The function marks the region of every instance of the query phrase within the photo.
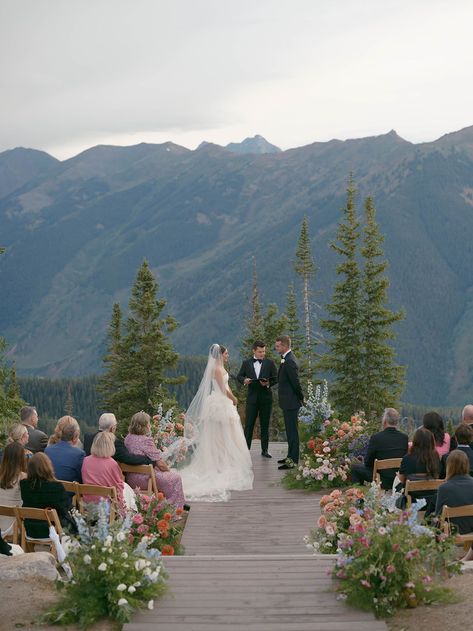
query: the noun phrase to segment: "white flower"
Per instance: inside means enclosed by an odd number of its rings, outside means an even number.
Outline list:
[[[146,567],[146,561],[143,559],[138,559],[135,563],[135,568],[137,571],[141,570]]]
[[[105,563],[101,563],[98,567],[97,569],[100,571],[104,571],[103,572],[107,570],[107,564]]]
[[[143,575],[146,576],[147,576],[151,575],[151,571],[149,567],[146,567],[143,571]]]
[[[128,587],[124,584],[122,583],[118,585],[116,589],[118,590],[116,591],[125,591],[127,588]]]
[[[122,556],[123,559],[127,559],[128,557],[128,555],[126,551],[124,552],[123,552],[121,556]]]
[[[128,603],[127,599],[123,598],[120,598],[118,602],[119,607],[120,606],[128,604]]]
[[[104,542],[104,546],[106,547],[110,547],[112,542],[112,537],[113,536],[109,535],[105,538]]]
[[[149,610],[153,610],[154,608],[154,600],[150,600],[147,605]]]
[[[140,587],[141,585],[142,584],[138,581],[133,584],[135,587]]]
[[[128,592],[130,593],[134,593],[136,590],[136,588],[132,585],[131,584],[128,588]]]
[[[125,540],[126,536],[124,532],[120,531],[121,532],[118,532],[116,536],[116,540],[119,542],[121,542]]]
[[[83,562],[86,564],[90,564],[92,559],[90,555],[86,554],[83,558]]]
[[[159,576],[160,571],[159,567],[158,569],[150,574],[149,577],[152,582],[156,582]]]

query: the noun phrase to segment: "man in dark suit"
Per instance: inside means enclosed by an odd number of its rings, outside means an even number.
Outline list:
[[[97,434],[102,431],[107,431],[115,434],[115,455],[112,457],[118,462],[130,465],[154,464],[154,462],[146,456],[131,454],[126,447],[123,440],[116,436],[117,422],[115,415],[110,413],[103,413],[99,419],[99,431],[85,434],[84,439],[84,450],[87,456],[90,455],[90,450],[94,439]]]
[[[283,411],[286,433],[288,444],[288,453],[287,458],[279,461],[279,469],[292,469],[299,459],[298,411],[303,404],[304,398],[298,374],[299,368],[294,354],[291,349],[291,340],[289,336],[283,335],[277,338],[275,345],[275,349],[281,356],[281,363],[278,372],[278,389],[279,405]]]
[[[382,420],[383,426],[383,430],[371,436],[369,442],[366,456],[364,460],[364,464],[356,464],[352,465],[351,474],[353,484],[361,484],[372,481],[374,461],[393,458],[401,458],[408,452],[408,436],[397,429],[400,417],[399,412],[393,408],[385,408]],[[380,471],[381,485],[383,489],[388,489],[392,488],[396,472],[396,470],[388,469]]]
[[[272,458],[268,452],[269,436],[269,424],[272,407],[272,397],[271,386],[277,382],[277,369],[274,361],[265,358],[266,349],[263,341],[255,341],[252,346],[253,352],[253,357],[243,361],[237,379],[240,383],[248,386],[246,404],[245,439],[250,450],[256,420],[259,415],[261,434],[261,448],[263,457]]]
[[[462,413],[462,424],[467,426],[473,431],[473,404],[468,404],[463,407]],[[450,448],[450,452],[456,449],[458,445],[456,437],[451,437]],[[473,438],[469,446],[473,449]]]
[[[451,442],[455,441],[456,449],[462,451],[467,455],[469,462],[469,470],[471,476],[473,473],[473,450],[472,446],[473,442],[473,430],[470,424],[460,423],[456,428],[454,437]],[[449,454],[444,454],[441,459],[440,478],[446,478],[446,463]]]
[[[27,449],[34,453],[41,452],[45,449],[48,443],[48,436],[43,432],[37,428],[38,422],[39,420],[36,408],[31,406],[23,406],[20,411],[20,419],[22,424],[25,425],[28,431],[28,442],[25,446],[25,449]]]

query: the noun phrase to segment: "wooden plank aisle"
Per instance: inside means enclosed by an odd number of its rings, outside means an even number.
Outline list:
[[[181,557],[167,557],[165,562],[169,577],[169,590],[152,611],[140,611],[131,623],[124,626],[124,631],[147,631],[171,628],[175,631],[334,631],[386,631],[386,623],[376,620],[371,614],[350,608],[336,598],[329,573],[333,562],[330,558],[314,557],[304,545],[302,538],[313,527],[320,512],[317,495],[295,490],[287,491],[279,483],[282,473],[278,471],[276,460],[283,456],[285,445],[276,443],[270,445],[272,460],[261,458],[259,441],[252,448],[255,479],[253,491],[234,492],[228,503],[193,503],[183,538],[186,555]]]

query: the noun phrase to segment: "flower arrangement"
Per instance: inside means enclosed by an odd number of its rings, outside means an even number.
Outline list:
[[[183,439],[185,415],[182,413],[175,417],[174,409],[172,407],[164,413],[162,404],[158,405],[157,412],[153,417],[151,427],[151,432],[154,440],[157,446],[163,453],[166,460],[166,453],[170,451],[170,447],[173,446],[172,452],[174,462],[179,462],[185,459],[187,452],[187,442]]]
[[[343,422],[338,419],[327,419],[323,422],[318,436],[310,437],[303,445],[301,462],[298,466],[288,472],[284,479],[286,486],[290,488],[303,488],[313,490],[343,486],[348,481],[350,468],[353,458],[350,448],[355,440],[363,435],[366,429],[367,422],[363,414],[360,413],[352,416],[349,422]]]
[[[316,528],[304,540],[308,547],[316,553],[331,554],[336,553],[338,549],[338,540],[341,533],[346,533],[352,525],[373,518],[373,511],[369,508],[363,509],[365,497],[365,491],[360,488],[351,488],[344,492],[338,489],[333,490],[329,495],[324,495],[320,501],[322,513],[318,520]]]
[[[57,587],[63,591],[60,599],[44,616],[44,622],[64,625],[78,623],[81,628],[86,628],[104,618],[110,618],[122,623],[129,621],[134,611],[143,607],[153,608],[155,599],[161,596],[165,588],[165,574],[162,569],[160,551],[149,547],[146,540],[141,539],[137,545],[129,540],[131,520],[129,516],[122,522],[109,523],[109,507],[105,501],[101,501],[97,508],[96,519],[88,521],[81,515],[77,515],[78,536],[73,538],[70,544],[67,559],[72,569],[72,580],[66,583],[58,582]]]
[[[425,504],[425,500],[416,501],[409,510],[401,511],[394,508],[393,498],[381,499],[376,491],[370,490],[365,499],[364,513],[357,510],[351,514],[346,532],[340,532],[338,536],[338,558],[332,575],[339,580],[338,590],[348,603],[360,608],[373,610],[377,617],[391,616],[400,607],[414,607],[421,603],[436,601],[447,591],[436,584],[435,578],[443,574],[458,573],[460,565],[455,560],[455,547],[453,539],[431,527],[420,524],[418,520],[418,512]]]
[[[301,429],[303,434],[315,436],[320,432],[323,422],[330,419],[333,413],[328,400],[328,385],[325,379],[322,385],[318,384],[315,389],[310,381],[307,390],[307,398],[304,406],[299,409],[299,421],[302,425]]]
[[[135,544],[141,541],[145,540],[149,548],[160,550],[162,556],[171,556],[184,553],[180,541],[183,529],[183,510],[172,505],[165,501],[164,495],[160,493],[156,496],[150,496],[137,490],[136,495],[137,512],[132,516],[128,539],[130,544]]]

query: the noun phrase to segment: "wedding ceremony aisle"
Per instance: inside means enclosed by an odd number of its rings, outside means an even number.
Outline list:
[[[376,620],[372,614],[347,607],[342,601],[337,600],[329,574],[333,560],[312,554],[304,545],[303,538],[314,525],[320,513],[319,494],[309,494],[299,490],[286,490],[279,483],[283,472],[278,471],[276,461],[285,455],[286,444],[273,443],[269,446],[273,459],[261,458],[259,441],[255,441],[251,449],[255,476],[253,491],[233,492],[229,503],[193,503],[182,539],[186,556],[165,557],[165,566],[169,575],[168,592],[155,606],[155,610],[138,612],[131,623],[124,625],[124,631],[147,631],[165,629],[176,631],[227,631],[233,630],[256,631],[386,631],[386,623]]]

